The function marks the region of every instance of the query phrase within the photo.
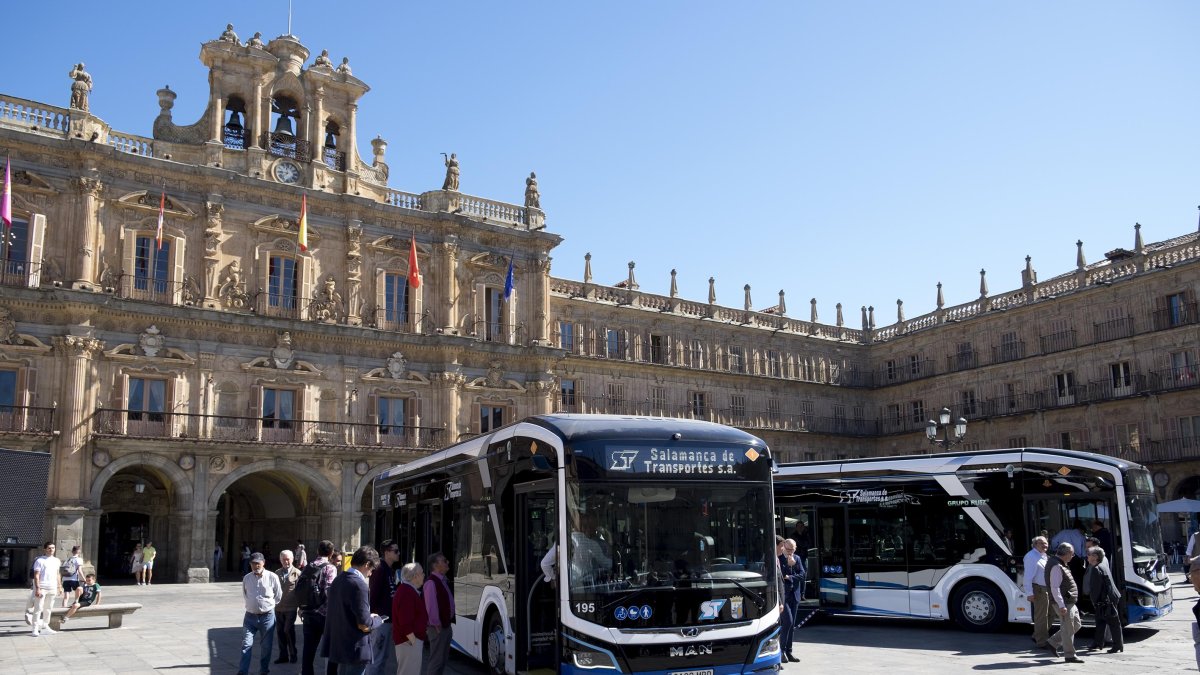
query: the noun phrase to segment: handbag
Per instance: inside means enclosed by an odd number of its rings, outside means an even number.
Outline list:
[[[1193,566],[1192,570],[1190,572],[1189,576],[1194,589],[1198,592],[1200,592],[1200,567]]]

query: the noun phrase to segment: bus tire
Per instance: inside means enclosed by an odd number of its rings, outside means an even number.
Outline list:
[[[962,629],[973,632],[988,632],[998,630],[1007,623],[1007,605],[1000,591],[991,583],[980,579],[976,579],[960,584],[951,595],[951,617]]]
[[[506,671],[506,641],[502,622],[498,612],[493,608],[488,612],[485,624],[483,657],[483,661],[490,675],[504,675]]]

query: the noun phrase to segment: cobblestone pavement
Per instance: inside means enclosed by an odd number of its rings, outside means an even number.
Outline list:
[[[169,673],[177,675],[236,672],[240,646],[241,602],[239,584],[224,582],[204,585],[105,586],[104,602],[139,602],[144,608],[126,617],[122,628],[108,629],[104,618],[78,618],[54,635],[32,638],[22,616],[28,592],[12,588],[0,590],[0,673]],[[1074,669],[1091,675],[1101,673],[1134,674],[1196,671],[1190,628],[1196,594],[1187,583],[1175,586],[1176,608],[1172,615],[1149,626],[1128,628],[1126,653],[1113,655],[1081,652],[1085,665],[1065,665],[1045,652],[1032,651],[1028,626],[1015,626],[999,634],[969,634],[942,623],[842,619],[822,619],[796,632],[795,652],[802,662],[785,666],[788,671],[814,673],[963,673],[971,671]],[[449,669],[456,675],[483,675],[483,668],[457,656]],[[272,674],[287,675],[299,672],[298,664],[272,665]]]

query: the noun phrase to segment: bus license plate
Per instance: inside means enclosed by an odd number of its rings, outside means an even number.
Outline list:
[[[713,675],[714,671],[711,669],[705,669],[703,670],[673,671],[672,671],[667,675]]]

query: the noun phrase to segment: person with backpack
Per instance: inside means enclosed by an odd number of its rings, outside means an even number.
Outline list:
[[[77,545],[72,547],[71,556],[62,566],[62,583],[64,591],[63,596],[63,607],[69,607],[75,602],[75,591],[80,587],[81,581],[81,571],[83,564],[83,560],[80,555],[80,546]]]
[[[314,662],[319,644],[324,633],[327,613],[327,592],[338,572],[337,568],[330,559],[334,552],[334,544],[328,540],[321,540],[317,548],[317,557],[302,569],[296,584],[295,592],[303,623],[303,648],[301,662],[301,675],[314,675]],[[327,675],[335,675],[337,671],[337,664],[329,663],[326,670]]]

